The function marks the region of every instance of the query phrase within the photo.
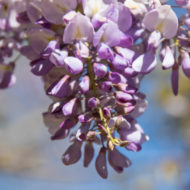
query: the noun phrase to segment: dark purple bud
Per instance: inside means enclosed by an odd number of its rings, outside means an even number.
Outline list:
[[[81,156],[81,143],[77,141],[75,141],[66,151],[63,155],[62,158],[62,160],[65,165],[69,165],[74,164],[80,160]]]
[[[71,100],[63,106],[62,111],[64,115],[65,116],[69,116],[74,114],[75,112],[76,114],[77,102],[77,98],[75,98]]]
[[[47,74],[53,67],[54,66],[50,61],[46,60],[45,60],[39,59],[41,60],[38,60],[31,62],[32,67],[31,72],[36,75],[38,76],[42,76]]]
[[[111,48],[107,45],[103,43],[101,43],[98,48],[98,56],[102,59],[107,59],[111,61],[112,61],[114,57],[114,53]]]
[[[116,54],[113,61],[112,62],[113,67],[118,70],[122,70],[121,71],[125,69],[127,66],[128,65],[127,60],[123,57],[117,54]]]
[[[47,90],[47,94],[51,96],[55,96],[56,97],[61,98],[65,97],[68,93],[69,87],[70,77],[69,75],[65,75],[61,80],[57,81],[50,86]]]
[[[103,64],[99,63],[94,63],[93,65],[93,69],[96,76],[101,77],[105,77],[107,73],[107,66]]]
[[[88,141],[85,145],[84,154],[84,162],[83,163],[84,167],[88,167],[88,166],[92,160],[94,155],[94,149],[92,145],[92,143],[88,143]]]
[[[75,75],[81,73],[83,69],[83,64],[81,60],[77,58],[73,57],[69,56],[71,57],[67,57],[64,59],[65,65],[64,65],[67,71],[71,74]]]
[[[89,76],[84,76],[81,81],[80,80],[79,87],[80,91],[84,94],[89,91],[90,85],[90,80]]]
[[[101,86],[101,90],[105,91],[106,92],[111,92],[113,88],[112,82],[108,81],[106,81],[102,83]]]
[[[94,108],[98,106],[100,102],[99,99],[98,99],[94,97],[93,97],[89,99],[88,102],[88,107],[90,108]]]
[[[106,107],[103,108],[103,113],[105,117],[110,118],[111,117],[111,113],[110,108]]]
[[[104,147],[103,146],[100,150],[100,151],[96,159],[95,165],[96,167],[96,169],[98,173],[102,178],[106,179],[108,175],[106,160],[106,148]]]
[[[184,51],[184,52],[181,53],[182,59],[181,63],[184,74],[189,78],[190,78],[190,58],[189,53],[188,53]]]
[[[178,85],[179,81],[179,67],[178,66],[176,67],[174,66],[173,70],[172,68],[171,81],[172,89],[175,96],[179,95],[178,94],[178,87],[179,83]]]

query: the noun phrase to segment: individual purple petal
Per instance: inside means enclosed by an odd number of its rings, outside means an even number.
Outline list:
[[[117,100],[122,103],[125,103],[129,101],[133,100],[133,98],[130,94],[120,91],[116,91],[115,95]]]
[[[77,14],[77,12],[73,11],[70,11],[63,16],[63,20],[67,25]]]
[[[137,92],[138,89],[134,87],[127,84],[119,83],[117,86],[118,89],[126,93],[133,95]]]
[[[173,67],[174,63],[175,65],[175,60],[172,50],[171,51],[170,47],[167,46],[165,49],[165,56],[162,63],[162,68],[164,69],[168,69],[172,67]]]
[[[42,76],[47,74],[53,67],[54,65],[48,60],[43,59],[45,60],[43,60],[41,59],[39,60],[34,61],[31,63],[32,67],[31,72],[36,75],[38,76]]]
[[[107,59],[111,61],[112,61],[114,57],[114,53],[110,47],[104,43],[101,43],[98,48],[98,56],[102,59]]]
[[[108,81],[104,81],[101,85],[101,90],[102,90],[106,92],[111,92],[113,88],[113,86],[112,82]]]
[[[77,141],[75,141],[66,151],[63,155],[62,158],[63,163],[66,165],[70,165],[75,163],[79,161],[81,157],[81,143]]]
[[[88,107],[90,108],[94,108],[98,106],[100,102],[99,99],[98,99],[94,97],[93,97],[89,99],[88,102]]]
[[[116,54],[112,62],[113,67],[118,70],[122,70],[121,71],[125,69],[126,68],[128,64],[126,59],[123,57],[117,54]]]
[[[114,148],[114,150],[113,151],[109,151],[108,154],[108,160],[112,168],[116,170],[119,173],[123,172],[123,168],[129,167],[131,165],[131,161],[124,155],[119,152],[119,151]]]
[[[108,175],[106,160],[106,150],[103,146],[100,150],[100,151],[96,159],[95,165],[96,167],[96,169],[98,173],[102,178],[106,179]]]
[[[108,77],[111,82],[115,84],[122,83],[126,83],[127,81],[127,79],[122,75],[117,72],[110,72],[109,75],[109,77]]]
[[[47,46],[49,42],[49,39],[53,39],[55,34],[52,30],[44,29],[45,28],[41,29],[33,29],[29,30],[29,32],[27,33],[29,40],[30,45],[37,54],[39,54],[44,51],[44,50]]]
[[[75,45],[76,46],[76,50],[75,53],[77,57],[82,58],[88,58],[89,56],[89,49],[84,43],[80,41],[80,42]]]
[[[56,24],[62,24],[62,17],[66,11],[72,10],[76,8],[77,4],[77,1],[75,0],[53,0],[55,1],[49,0],[42,0],[41,3],[41,7],[43,16],[50,22]]]
[[[132,18],[130,10],[125,6],[123,4],[119,3],[118,5],[119,13],[118,21],[117,21],[119,28],[122,32],[126,32],[131,28],[132,24]]]
[[[150,51],[146,52],[147,53],[141,55],[135,59],[132,65],[132,68],[137,72],[139,72],[143,74],[146,74],[150,72],[155,69],[156,65],[157,65],[157,63],[154,51]]]
[[[34,50],[31,46],[22,46],[20,49],[20,51],[22,54],[23,55],[29,59],[30,60],[35,60],[39,59],[40,55],[39,56],[39,51],[38,53],[35,51]]]
[[[4,89],[10,87],[16,83],[16,79],[12,72],[11,71],[7,71],[3,73],[2,74],[0,70],[0,89]]]
[[[80,13],[77,13],[77,14],[67,25],[64,31],[63,39],[64,43],[68,43],[69,44],[73,43],[73,40],[79,40],[87,42],[91,42],[93,40],[94,30],[92,25],[88,17],[85,16]]]
[[[94,149],[92,145],[92,143],[88,143],[88,141],[85,145],[84,154],[84,162],[83,163],[84,167],[88,167],[88,166],[92,160],[94,155]]]
[[[51,54],[49,58],[50,61],[57,67],[63,67],[65,63],[64,61],[67,56],[68,56],[68,52],[65,50],[63,50],[55,49]]]
[[[123,71],[124,76],[129,77],[129,78],[137,76],[138,74],[133,68],[129,66],[130,67],[125,68],[124,73]]]
[[[64,65],[67,71],[71,74],[75,75],[81,73],[83,69],[83,64],[81,60],[77,58],[69,56],[70,57],[67,57],[64,59],[65,65]]]
[[[148,50],[154,49],[158,48],[160,44],[161,36],[160,32],[156,31],[153,31],[150,35],[148,39]]]
[[[90,85],[90,80],[89,76],[84,76],[81,81],[80,80],[79,87],[80,91],[84,94],[89,91]]]
[[[171,80],[172,90],[175,96],[179,95],[178,94],[178,87],[179,83],[178,85],[179,81],[179,67],[178,66],[174,66],[172,70],[171,76]]]
[[[48,112],[44,113],[43,114],[43,119],[44,123],[48,129],[48,131],[53,137],[60,128],[60,124],[62,123],[65,118],[62,115],[60,118],[60,115],[54,114]]]
[[[134,111],[131,113],[130,112],[130,116],[134,117],[135,118],[136,118],[143,114],[145,111],[148,105],[148,103],[146,99],[146,96],[142,93],[138,92],[134,97],[136,104]]]
[[[57,81],[50,86],[47,90],[47,94],[53,96],[60,98],[61,98],[65,97],[68,93],[69,87],[70,77],[69,75],[65,75],[61,80]]]
[[[131,64],[134,58],[135,54],[135,52],[134,51],[127,48],[123,48],[118,46],[114,48],[116,49],[116,50],[118,54],[119,54],[127,60],[127,62]]]
[[[63,106],[62,111],[64,115],[64,116],[68,116],[72,115],[76,112],[77,104],[77,98],[74,98],[72,99]]]
[[[71,128],[75,126],[76,125],[76,121],[72,119],[67,119],[60,124],[60,128],[51,136],[51,140],[58,140],[66,138],[69,134]]]
[[[189,53],[188,53],[184,51],[184,52],[181,53],[182,59],[181,63],[184,74],[189,78],[190,78],[190,58]]]
[[[138,123],[134,119],[130,119],[129,122],[131,123],[131,127],[130,129],[126,128],[127,129],[123,128],[120,130],[119,131],[119,135],[120,133],[121,140],[126,140],[130,142],[130,144],[125,147],[129,150],[135,151],[135,152],[140,150],[141,148],[142,143],[146,142],[149,138],[145,135],[142,129]]]
[[[93,65],[93,69],[96,76],[101,77],[105,77],[107,73],[107,66],[103,64],[99,63],[94,63]]]
[[[133,44],[133,39],[130,35],[121,33],[120,36],[120,41],[118,45],[119,46],[124,47],[122,48],[127,48],[132,46]]]
[[[57,41],[55,40],[53,40],[49,42],[47,46],[42,53],[42,56],[45,58],[49,57],[54,50],[57,49],[58,49],[59,45]]]

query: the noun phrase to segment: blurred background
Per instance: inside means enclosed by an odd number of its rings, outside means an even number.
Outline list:
[[[155,72],[144,78],[141,89],[147,96],[149,103],[147,111],[138,119],[145,132],[150,136],[150,141],[144,144],[142,151],[135,153],[123,150],[123,151],[132,161],[132,166],[125,170],[123,174],[119,175],[109,168],[109,176],[108,180],[102,180],[95,171],[94,160],[88,169],[82,167],[82,160],[76,164],[68,167],[63,165],[61,161],[61,156],[68,146],[68,140],[60,141],[50,141],[48,132],[42,121],[41,113],[46,110],[51,101],[45,95],[40,78],[32,75],[29,70],[28,61],[23,58],[19,62],[16,69],[17,83],[10,89],[0,92],[0,100],[1,104],[0,109],[0,189],[5,190],[39,190],[44,189],[48,190],[52,189],[56,190],[63,189],[70,190],[81,189],[85,190],[90,189],[102,189],[117,190],[121,189],[136,190],[190,190],[190,86],[189,80],[182,75],[180,77],[180,91],[179,96],[175,97],[172,93],[170,85],[170,71],[163,71],[158,66]]]

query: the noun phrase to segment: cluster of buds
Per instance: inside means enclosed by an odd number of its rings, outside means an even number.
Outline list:
[[[159,54],[163,69],[172,68],[172,86],[174,94],[178,94],[178,72],[180,64],[186,76],[190,77],[190,63],[189,52],[190,42],[189,38],[190,16],[190,1],[176,1],[176,5],[188,11],[184,15],[178,18],[170,5],[167,5],[167,1],[151,0],[142,1],[138,0],[40,0],[30,0],[26,1],[16,0],[8,1],[2,0],[0,4],[3,16],[0,20],[0,71],[3,78],[0,82],[0,87],[7,87],[13,84],[15,80],[12,74],[14,63],[4,64],[4,57],[10,57],[14,48],[30,60],[31,72],[43,79],[46,94],[52,99],[53,103],[49,106],[48,111],[43,114],[44,122],[48,128],[52,140],[64,139],[69,136],[71,144],[63,155],[62,160],[66,166],[78,162],[84,149],[84,167],[88,167],[94,156],[94,145],[99,145],[99,152],[95,162],[96,169],[99,175],[104,178],[108,177],[107,164],[107,157],[111,167],[119,173],[131,165],[131,161],[123,154],[118,151],[121,146],[128,150],[137,152],[141,149],[141,145],[149,139],[135,119],[146,110],[147,104],[145,95],[139,91],[140,83],[143,76],[154,70],[157,64]]]

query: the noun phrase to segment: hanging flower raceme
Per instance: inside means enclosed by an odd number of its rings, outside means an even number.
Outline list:
[[[69,137],[71,144],[63,154],[62,160],[65,165],[70,165],[78,162],[83,154],[83,161],[84,167],[88,167],[95,155],[95,146],[100,146],[95,161],[95,166],[98,173],[103,179],[108,177],[108,163],[116,172],[120,173],[132,164],[129,158],[120,152],[121,148],[136,152],[141,150],[142,144],[149,139],[137,121],[137,117],[144,113],[147,106],[146,96],[138,90],[143,76],[153,71],[157,64],[159,54],[163,69],[172,69],[171,81],[174,94],[178,94],[178,85],[179,69],[181,65],[186,76],[190,78],[189,53],[189,13],[182,17],[179,22],[172,8],[163,1],[156,0],[148,1],[140,1],[128,0],[124,1],[110,0],[39,0],[22,1],[16,0],[14,1],[0,1],[0,9],[4,11],[0,20],[0,88],[10,87],[16,80],[12,74],[14,66],[13,62],[5,64],[4,58],[9,57],[14,49],[18,50],[30,60],[31,71],[34,75],[42,77],[46,94],[52,99],[52,103],[43,115],[44,122],[48,129],[52,140],[61,140]],[[177,5],[188,8],[187,2],[176,1]],[[12,38],[6,36],[7,31],[14,34]],[[15,2],[17,6],[13,6]]]

